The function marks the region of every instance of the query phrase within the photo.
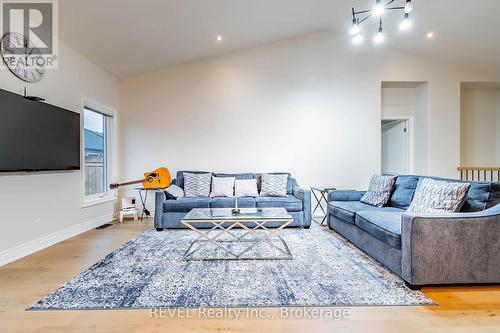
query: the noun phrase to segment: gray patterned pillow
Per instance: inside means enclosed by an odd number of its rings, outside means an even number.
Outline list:
[[[378,207],[382,207],[386,205],[390,198],[397,176],[390,176],[374,175],[370,182],[368,191],[364,194],[360,201],[364,203]]]
[[[186,197],[208,197],[210,193],[212,173],[195,174],[186,172],[183,173],[184,179],[184,193]]]
[[[178,186],[173,184],[172,185],[165,189],[165,193],[168,198],[170,199],[174,199],[176,200],[182,198],[184,195],[184,190]]]
[[[409,213],[445,213],[458,212],[461,208],[465,201],[471,184],[467,183],[457,183],[433,180],[434,179],[425,178],[417,188],[412,202],[406,212]]]
[[[261,174],[261,189],[260,196],[269,197],[287,197],[287,192],[288,174]]]

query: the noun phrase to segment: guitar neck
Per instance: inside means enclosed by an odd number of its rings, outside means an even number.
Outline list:
[[[120,186],[124,186],[136,184],[143,183],[144,181],[144,179],[142,179],[140,180],[133,181],[117,184]]]

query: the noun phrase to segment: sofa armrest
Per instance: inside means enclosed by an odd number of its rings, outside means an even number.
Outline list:
[[[343,190],[342,190],[330,190],[332,191],[328,191],[328,202],[333,201],[359,201],[366,192],[366,191]]]
[[[474,213],[462,213],[443,215],[416,215],[404,214],[402,218],[402,232],[401,236],[402,248],[402,277],[412,285],[444,284],[477,283],[500,283],[500,204],[488,210]]]
[[[163,204],[166,199],[166,196],[165,191],[161,190],[157,190],[159,191],[155,191],[155,207],[154,222],[155,228],[163,228],[162,222],[163,208]]]
[[[308,189],[302,188],[298,186],[294,186],[293,189],[293,196],[302,201],[303,210],[304,216],[304,227],[308,228],[311,224],[312,220],[311,211],[311,191]]]

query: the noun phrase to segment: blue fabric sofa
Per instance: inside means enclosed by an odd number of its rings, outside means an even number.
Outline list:
[[[346,238],[361,249],[404,279],[409,286],[414,287],[425,285],[485,283],[500,283],[500,183],[472,182],[467,199],[459,213],[433,215],[425,214],[409,214],[405,213],[412,200],[419,182],[424,178],[430,178],[456,182],[461,181],[430,177],[403,175],[397,177],[395,187],[387,207],[378,208],[359,202],[365,192],[357,191],[329,191],[328,196],[328,226]]]
[[[157,191],[155,199],[155,208],[154,223],[157,230],[160,231],[166,228],[172,229],[185,228],[180,221],[192,208],[230,208],[235,207],[235,198],[223,197],[185,197],[177,200],[167,199],[166,194],[162,191]],[[241,208],[256,208],[283,207],[293,216],[294,222],[289,226],[309,228],[311,224],[311,195],[310,190],[299,187],[296,180],[292,178],[290,173],[280,172],[279,174],[288,174],[287,193],[287,197],[243,197],[238,199],[238,206]],[[234,177],[237,179],[257,179],[258,187],[260,191],[260,184],[261,174],[255,173],[239,173],[235,174],[217,173],[212,173],[216,177]],[[171,183],[184,188],[183,172],[200,173],[207,173],[198,171],[178,171],[176,177]],[[269,227],[274,227],[270,223]]]

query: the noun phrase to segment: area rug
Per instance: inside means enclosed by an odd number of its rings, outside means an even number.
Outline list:
[[[182,257],[191,240],[197,236],[190,230],[173,230],[160,232],[149,230],[136,237],[33,305],[28,310],[126,309],[165,307],[261,307],[306,306],[326,307],[337,306],[374,306],[427,305],[435,304],[421,292],[408,289],[403,281],[334,232],[313,223],[310,229],[283,229],[282,236],[287,242],[293,255],[293,260],[182,261]],[[257,253],[267,249],[256,249]]]

